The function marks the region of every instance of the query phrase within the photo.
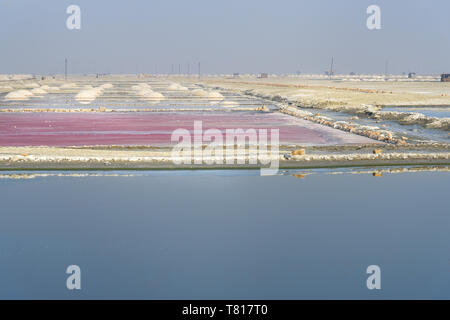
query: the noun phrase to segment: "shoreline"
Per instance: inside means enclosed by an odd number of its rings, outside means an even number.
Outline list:
[[[247,164],[241,165],[226,165],[222,164],[218,165],[184,165],[176,165],[172,163],[151,161],[132,162],[120,161],[113,162],[95,161],[81,162],[83,161],[74,161],[54,162],[50,161],[30,162],[22,162],[0,161],[0,171],[48,171],[69,170],[80,171],[115,170],[119,171],[132,170],[234,170],[260,169],[260,166]],[[447,153],[446,157],[441,156],[434,159],[425,158],[423,159],[413,158],[401,159],[351,160],[314,160],[306,162],[297,160],[281,160],[279,164],[279,170],[288,169],[350,168],[353,167],[370,167],[395,166],[403,166],[420,165],[422,166],[433,165],[445,166],[450,165],[450,159]]]

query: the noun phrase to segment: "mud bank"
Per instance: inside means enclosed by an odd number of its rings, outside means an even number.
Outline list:
[[[95,163],[85,162],[63,162],[59,163],[49,162],[6,163],[0,160],[0,170],[7,171],[15,170],[40,171],[44,170],[48,171],[57,170],[146,170],[184,170],[188,169],[199,170],[238,169],[260,169],[260,166],[250,165],[212,165],[207,167],[200,165],[174,165],[170,163],[154,162],[141,162],[137,163],[123,162],[107,163],[99,162]],[[368,160],[359,160],[361,161],[346,162],[314,161],[316,162],[280,161],[279,166],[280,170],[287,169],[307,169],[364,167],[397,166],[424,165],[450,165],[449,161],[435,160],[406,160],[380,160],[375,162]]]
[[[321,109],[336,112],[341,112],[378,120],[389,120],[396,121],[401,124],[408,125],[412,125],[416,124],[421,125],[426,128],[439,129],[446,131],[450,131],[450,118],[445,118],[431,117],[420,113],[410,112],[382,111],[382,106],[366,105],[364,104],[357,106],[340,105],[333,102],[328,101],[320,103],[308,104],[303,103],[299,104],[297,100],[293,101],[285,97],[279,96],[265,96],[267,95],[254,94],[250,91],[245,91],[244,94],[271,101],[284,103],[299,108],[306,108]]]
[[[323,116],[318,115],[314,115],[310,112],[301,110],[290,106],[279,104],[280,111],[287,114],[323,125],[355,134],[373,139],[382,142],[391,143],[399,145],[405,145],[407,144],[405,136],[400,138],[394,137],[393,133],[387,130],[380,129],[379,127],[369,126],[364,126],[344,121],[334,121],[330,118]]]

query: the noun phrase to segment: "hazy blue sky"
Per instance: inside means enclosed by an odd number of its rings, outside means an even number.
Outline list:
[[[413,71],[420,73],[433,73],[450,72],[450,0],[342,0],[293,0],[229,0],[225,1],[209,0],[174,1],[164,0],[39,0],[0,0],[1,73],[63,73],[65,56],[69,58],[71,73],[116,73],[155,72],[171,72],[171,65],[181,64],[183,73],[187,68],[187,62],[191,62],[191,71],[197,70],[197,62],[202,61],[202,71],[212,73],[255,72],[293,73],[297,71],[321,73],[329,68],[331,56],[335,57],[336,72],[383,73],[386,59],[389,59],[389,70],[393,73]],[[366,7],[374,3],[381,7],[382,30],[369,31],[366,26]],[[66,25],[66,9],[71,3],[81,6],[81,30],[67,30]]]

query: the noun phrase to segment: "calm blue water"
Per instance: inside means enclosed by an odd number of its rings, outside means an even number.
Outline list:
[[[258,171],[195,171],[109,172],[84,177],[62,176],[37,176],[31,179],[8,179],[10,172],[1,172],[0,185],[1,204],[0,223],[0,298],[63,298],[221,299],[386,298],[450,298],[450,216],[448,192],[450,188],[450,172],[384,173],[382,177],[374,177],[370,174],[345,174],[332,175],[326,170],[301,171],[308,174],[302,179],[294,177],[290,171],[278,176],[260,177]],[[66,267],[73,264],[79,265],[82,273],[82,288],[79,292],[66,290]],[[381,290],[368,290],[366,286],[366,267],[373,264],[381,266]],[[72,172],[49,172],[54,175]]]

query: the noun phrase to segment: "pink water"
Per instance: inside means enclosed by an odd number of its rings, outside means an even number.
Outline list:
[[[259,129],[279,129],[280,135],[280,143],[284,144],[289,143],[308,145],[320,145],[366,143],[375,142],[366,138],[344,132],[279,113],[237,113],[233,112],[215,113],[153,113],[149,112],[121,113],[8,113],[0,114],[0,146],[71,146],[94,145],[166,145],[171,144],[171,135],[174,130],[181,128],[193,131],[194,121],[203,121],[203,131],[213,127],[220,130],[241,128],[245,130],[250,128]]]

